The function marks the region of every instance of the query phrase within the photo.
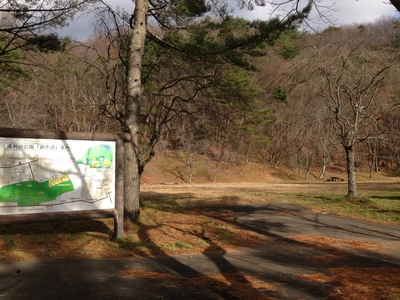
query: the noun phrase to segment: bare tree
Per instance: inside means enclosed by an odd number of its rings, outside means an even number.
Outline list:
[[[206,152],[206,139],[207,137],[205,133],[199,125],[200,124],[196,124],[195,118],[188,118],[186,125],[182,126],[176,127],[174,131],[173,145],[175,157],[188,168],[188,179],[181,178],[191,184],[193,181],[194,172],[199,160],[200,156]]]
[[[348,196],[357,198],[355,160],[355,144],[364,141],[373,135],[381,134],[374,129],[379,127],[376,103],[379,92],[389,77],[389,73],[391,69],[396,63],[393,57],[382,60],[386,55],[380,51],[379,54],[372,50],[366,51],[363,45],[365,41],[361,39],[357,44],[347,42],[340,49],[333,45],[324,49],[324,51],[318,51],[314,53],[314,58],[319,61],[319,69],[325,80],[320,83],[321,93],[321,98],[325,103],[330,113],[335,131],[340,138],[341,142],[346,154],[346,158],[348,179]],[[328,50],[333,50],[330,54]],[[326,60],[327,57],[332,60]],[[356,37],[353,41],[357,41]]]

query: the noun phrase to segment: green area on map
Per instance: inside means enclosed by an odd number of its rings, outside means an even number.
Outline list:
[[[89,148],[83,157],[77,161],[77,164],[81,164],[88,165],[92,168],[98,168],[96,169],[105,168],[110,168],[111,165],[113,160],[113,152],[111,147],[107,145],[101,144],[102,145],[97,145]]]
[[[32,206],[39,205],[44,202],[55,200],[59,196],[68,192],[74,191],[74,185],[69,179],[59,180],[55,183],[53,178],[53,180],[47,180],[49,181],[39,182],[34,180],[16,183],[4,186],[0,188],[0,202],[12,202],[17,203],[18,206]]]

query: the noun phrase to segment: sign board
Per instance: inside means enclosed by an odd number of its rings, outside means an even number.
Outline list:
[[[74,140],[27,138],[0,137],[0,215],[27,214],[80,211],[106,209],[115,209],[116,179],[116,141]]]

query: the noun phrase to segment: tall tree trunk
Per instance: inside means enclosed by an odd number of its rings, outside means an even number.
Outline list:
[[[326,171],[327,163],[324,157],[323,163],[318,179],[323,179],[325,175]]]
[[[390,0],[391,4],[400,12],[400,0]]]
[[[367,140],[367,144],[369,152],[371,156],[371,157],[370,178],[373,179],[373,174],[374,172],[378,172],[379,168],[378,163],[378,159],[377,150],[376,141],[368,139]]]
[[[307,157],[307,164],[305,172],[305,181],[307,181],[310,173],[311,171],[312,164],[315,156],[315,152],[313,152],[311,156],[312,157]]]
[[[344,145],[344,147],[346,154],[347,165],[348,183],[348,197],[355,198],[357,198],[356,177],[355,166],[355,156],[354,149],[352,145]]]
[[[216,182],[217,181],[217,177],[222,167],[224,161],[225,155],[224,149],[219,157],[218,165],[214,175],[213,182]]]
[[[330,159],[330,155],[333,147],[333,143],[330,141],[329,140],[329,145],[325,148],[322,159],[322,168],[320,174],[318,178],[321,179],[325,176],[326,168],[328,164]]]
[[[140,212],[140,176],[141,172],[140,168],[139,147],[140,104],[141,92],[141,76],[142,58],[144,50],[147,22],[148,4],[148,0],[136,0],[136,3],[133,18],[134,18],[133,29],[130,44],[130,58],[127,70],[127,86],[126,113],[125,126],[131,135],[131,141],[125,144],[125,172],[124,193],[125,197],[124,202],[124,220],[134,222],[138,220]]]

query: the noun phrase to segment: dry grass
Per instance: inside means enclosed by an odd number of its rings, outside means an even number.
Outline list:
[[[210,273],[206,273],[199,276],[189,278],[176,275],[155,272],[144,270],[131,269],[120,272],[123,278],[139,278],[162,279],[172,279],[178,281],[176,284],[188,284],[196,286],[209,287],[219,290],[224,290],[233,296],[239,299],[256,300],[274,300],[275,298],[268,297],[260,293],[259,291],[274,291],[277,289],[273,285],[250,276],[243,275],[239,273],[235,272],[220,274]]]
[[[213,161],[206,157],[199,156],[195,164],[192,184],[227,183],[258,183],[267,182],[271,183],[294,182],[300,182],[305,180],[305,170],[295,171],[290,169],[278,167],[273,167],[269,165],[264,166],[260,164],[250,162],[246,164],[240,161],[231,164],[225,163],[219,169],[217,168],[218,162]],[[150,185],[157,184],[179,184],[188,183],[189,175],[189,168],[177,160],[172,152],[162,151],[156,155],[146,167],[145,171],[142,176],[142,183]],[[366,165],[365,168],[360,168],[357,173],[357,180],[368,181],[376,181],[399,180],[400,173],[388,168],[381,168],[383,172],[374,173],[371,179],[369,169]],[[333,176],[347,180],[346,170],[344,166],[340,167],[328,166],[326,171],[325,178]],[[321,170],[318,166],[311,169],[308,179],[309,182],[322,182],[318,178]]]
[[[197,253],[229,251],[244,245],[255,246],[262,242],[266,238],[258,234],[241,229],[225,222],[205,215],[199,214],[192,210],[184,212],[177,208],[167,211],[143,207],[140,222],[136,224],[126,223],[124,230],[124,239],[116,240],[112,238],[113,223],[112,219],[49,223],[24,225],[14,225],[0,226],[0,260],[47,259],[76,258],[98,258],[147,257],[160,255],[193,254]]]
[[[329,275],[321,273],[305,274],[297,275],[302,279],[323,284],[334,284],[335,288],[334,287],[330,295],[331,299],[346,300],[360,299],[367,300],[374,300],[378,299],[382,300],[389,299],[393,300],[400,299],[400,269],[384,267],[378,268],[365,268],[342,267],[328,269]],[[385,245],[378,243],[329,238],[320,236],[301,235],[290,237],[290,238],[307,244],[316,246],[332,253],[319,256],[313,256],[314,259],[321,259],[332,260],[337,259],[347,251],[349,247],[357,249],[377,252],[381,251],[385,251]]]
[[[332,275],[327,275],[319,273],[311,274],[303,274],[298,276],[306,280],[325,284],[330,283],[334,283],[336,287],[335,287],[330,295],[331,299],[344,300],[351,300],[355,299],[372,300],[380,299],[381,300],[394,300],[400,298],[400,270],[396,268],[389,268],[385,267],[377,268],[360,268],[342,267],[328,270]]]
[[[362,241],[343,239],[334,238],[322,236],[304,235],[298,235],[296,236],[292,236],[288,237],[288,238],[324,249],[333,252],[340,252],[344,250],[349,250],[349,248],[371,251],[376,252],[381,252],[385,251],[386,246],[382,243]]]
[[[338,286],[331,295],[334,299],[345,300],[356,299],[373,300],[378,299],[382,300],[387,299],[399,299],[400,295],[400,270],[393,268],[349,268],[343,267],[330,270],[333,273],[332,280],[338,283]]]

